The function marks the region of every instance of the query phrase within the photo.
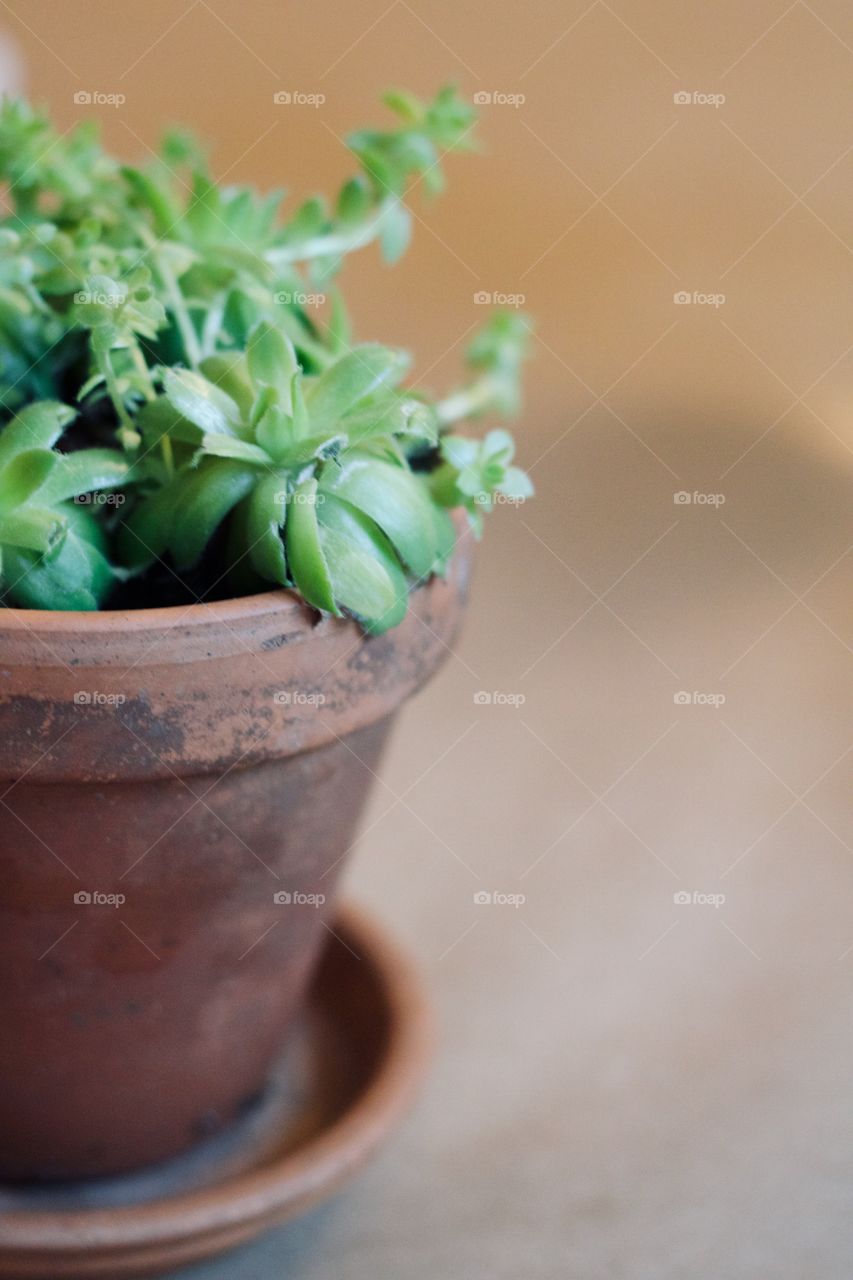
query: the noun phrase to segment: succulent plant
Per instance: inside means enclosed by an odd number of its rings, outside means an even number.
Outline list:
[[[407,247],[411,221],[403,196],[412,176],[434,191],[442,186],[440,153],[469,145],[474,110],[449,88],[428,104],[402,92],[385,98],[401,122],[389,131],[363,130],[348,140],[362,172],[344,185],[332,209],[315,197],[285,217],[279,193],[263,198],[247,187],[220,187],[211,179],[201,147],[186,134],[168,134],[155,161],[141,169],[122,165],[102,149],[90,125],[60,136],[45,117],[19,101],[0,107],[0,171],[13,211],[0,221],[0,580],[3,602],[35,609],[85,609],[156,602],[165,573],[192,599],[289,586],[324,613],[355,615],[369,631],[382,631],[402,620],[413,585],[446,568],[455,538],[448,508],[462,507],[479,534],[482,514],[500,496],[519,501],[533,491],[524,473],[512,465],[513,442],[501,429],[476,442],[452,433],[456,422],[490,412],[515,413],[529,324],[519,314],[494,314],[469,351],[470,381],[440,401],[404,385],[409,357],[386,346],[354,343],[342,297],[330,282],[347,254],[375,240],[391,262]],[[331,300],[325,320],[309,305],[310,291],[324,289]]]

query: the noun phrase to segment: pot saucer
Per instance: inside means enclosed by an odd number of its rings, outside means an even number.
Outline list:
[[[422,1074],[428,1043],[428,1019],[423,989],[410,964],[378,925],[360,911],[348,906],[339,914],[300,1020],[262,1098],[229,1130],[177,1159],[136,1174],[79,1183],[36,1187],[0,1186],[0,1277],[78,1278],[143,1276],[202,1259],[246,1241],[271,1226],[300,1214],[332,1193],[365,1162],[399,1120]]]

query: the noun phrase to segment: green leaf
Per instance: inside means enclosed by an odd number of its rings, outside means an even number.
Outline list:
[[[371,196],[367,184],[360,178],[354,178],[347,182],[341,190],[338,201],[337,210],[338,219],[343,223],[356,223],[363,219],[369,211],[371,203]]]
[[[506,471],[503,480],[497,485],[499,492],[510,498],[518,500],[526,500],[534,495],[534,487],[527,473],[516,467],[509,467]]]
[[[317,512],[317,481],[312,476],[298,485],[290,497],[285,536],[287,560],[294,583],[305,599],[316,608],[335,615],[341,613],[336,605],[329,570],[321,544]]]
[[[411,240],[412,224],[412,216],[400,200],[390,200],[382,213],[380,230],[380,246],[383,257],[389,265],[393,265],[403,256]]]
[[[203,433],[201,428],[183,416],[165,397],[162,396],[145,404],[137,414],[136,424],[149,450],[155,446],[165,437],[188,444],[199,445]]]
[[[306,390],[306,402],[312,422],[319,425],[335,423],[369,396],[384,388],[396,386],[401,379],[409,363],[407,355],[376,345],[364,345],[339,358],[315,380],[311,381]]]
[[[286,585],[287,575],[282,530],[286,527],[287,503],[287,478],[285,473],[277,473],[267,477],[256,486],[247,500],[246,533],[248,552],[252,564],[261,577],[281,585]]]
[[[117,550],[122,564],[134,570],[140,570],[149,566],[165,554],[180,504],[183,500],[183,475],[142,499],[119,529],[117,537]]]
[[[241,416],[237,404],[228,394],[199,374],[183,369],[166,369],[163,378],[164,391],[168,401],[176,411],[206,434],[221,435],[239,435]]]
[[[222,458],[230,458],[269,468],[271,462],[269,454],[262,448],[249,442],[226,435],[205,434],[202,439],[201,448],[204,454]]]
[[[24,450],[15,456],[0,470],[0,512],[7,513],[27,502],[31,496],[42,488],[57,463],[57,455],[46,449]]]
[[[293,420],[275,404],[270,404],[259,420],[256,429],[256,438],[261,448],[265,450],[271,459],[278,461],[284,458],[288,449],[293,445]]]
[[[378,634],[398,624],[406,614],[408,599],[408,590],[405,576],[390,544],[376,525],[362,513],[329,495],[319,508],[320,538],[327,565],[336,602],[357,616],[370,632]]]
[[[114,584],[115,577],[107,558],[104,535],[93,516],[88,512],[69,505],[62,509],[62,516],[67,525],[67,534],[59,550],[49,557],[40,557],[33,552],[8,548],[3,553],[3,576],[6,589],[16,605],[23,608],[80,611],[94,610],[99,607]]]
[[[15,453],[25,449],[48,448],[54,444],[65,428],[77,415],[73,408],[56,402],[44,401],[32,404],[21,410],[13,420],[0,431],[0,466],[4,465]]]
[[[388,106],[408,124],[417,125],[422,123],[425,113],[423,103],[413,94],[404,90],[389,90],[383,96],[383,101]]]
[[[338,472],[332,466],[325,468],[322,479],[322,492],[344,499],[370,517],[390,540],[402,559],[417,578],[426,578],[433,570],[437,556],[436,529],[429,498],[421,482],[408,470],[377,459],[348,455],[342,467]]]
[[[435,528],[435,535],[437,551],[435,572],[444,576],[456,546],[457,539],[456,530],[452,518],[447,510],[433,504],[432,511]]]
[[[116,450],[101,448],[81,450],[71,454],[56,457],[56,464],[43,490],[44,500],[52,504],[97,491],[107,491],[120,488],[127,482],[131,469],[126,459]]]
[[[254,396],[249,375],[247,360],[244,352],[231,351],[210,356],[201,361],[200,372],[212,383],[231,398],[237,405],[243,417],[247,417],[251,409]]]
[[[185,479],[180,492],[180,506],[176,514],[168,541],[168,545],[178,568],[188,568],[197,562],[213,534],[230,510],[250,491],[257,479],[256,471],[242,463],[221,459],[213,459],[208,462],[203,462],[195,472]]]
[[[339,355],[349,350],[352,345],[352,331],[347,309],[339,289],[333,289],[331,295],[331,305],[327,336],[331,350],[334,354]]]
[[[30,550],[43,554],[49,554],[57,550],[66,534],[66,523],[58,513],[52,510],[23,506],[7,514],[0,515],[0,545]]]
[[[282,403],[289,403],[292,376],[300,369],[293,344],[279,329],[267,322],[261,322],[250,332],[247,350],[248,371],[253,382],[258,385],[275,387],[279,392]]]

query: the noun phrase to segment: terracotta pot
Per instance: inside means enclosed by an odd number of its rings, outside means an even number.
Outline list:
[[[119,613],[77,614],[6,610],[0,613],[0,959],[0,1176],[7,1179],[77,1177],[120,1172],[171,1156],[227,1122],[258,1095],[311,975],[333,911],[335,885],[394,713],[444,660],[458,628],[467,584],[468,551],[460,546],[447,581],[434,580],[414,592],[406,621],[385,635],[368,639],[352,621],[322,619],[285,591],[205,605]]]

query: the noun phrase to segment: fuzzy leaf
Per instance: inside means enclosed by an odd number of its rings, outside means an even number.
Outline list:
[[[328,496],[319,509],[320,537],[336,602],[357,616],[367,629],[377,634],[398,624],[406,614],[408,593],[405,576],[389,542],[373,522],[346,503]]]
[[[87,449],[59,457],[43,491],[45,500],[54,503],[77,497],[83,494],[120,488],[129,478],[130,466],[121,453],[111,449]]]
[[[187,568],[196,563],[214,532],[228,513],[251,489],[256,481],[257,472],[243,463],[222,459],[213,459],[207,463],[203,462],[195,472],[185,479],[180,491],[180,504],[169,536],[168,545],[178,568]]]
[[[228,394],[201,376],[189,370],[179,369],[166,369],[163,379],[164,391],[168,401],[177,412],[203,432],[215,435],[237,435],[241,419],[237,404]]]
[[[262,448],[249,442],[226,435],[211,435],[203,435],[201,447],[204,454],[222,458],[230,458],[265,467],[269,467],[271,460],[269,454]]]
[[[396,386],[402,377],[408,364],[408,358],[402,353],[375,345],[365,345],[340,358],[306,388],[306,402],[312,422],[318,426],[335,423],[369,396],[381,389]]]
[[[283,403],[289,402],[291,379],[299,367],[293,345],[281,331],[267,322],[262,322],[254,328],[249,336],[247,351],[248,372],[253,382],[258,385],[274,387],[278,390]]]
[[[41,490],[57,462],[57,454],[45,449],[24,450],[15,456],[0,470],[0,512],[7,513],[27,502],[32,495]]]
[[[16,453],[25,449],[48,448],[54,444],[68,424],[77,416],[75,410],[66,405],[55,402],[43,401],[32,404],[21,410],[13,420],[0,430],[0,465],[4,464]]]
[[[13,547],[34,551],[40,554],[49,554],[57,550],[66,534],[66,523],[59,513],[52,510],[23,506],[9,513],[0,515],[0,543],[4,548]]]
[[[297,486],[290,498],[285,535],[287,560],[294,583],[306,600],[316,608],[335,615],[339,615],[328,567],[321,544],[317,513],[317,482],[312,476]]]
[[[408,470],[377,459],[349,455],[340,470],[329,467],[323,472],[322,491],[343,499],[366,514],[379,526],[416,577],[425,578],[432,572],[437,556],[436,529],[428,496],[419,480]]]
[[[40,557],[32,552],[8,548],[3,555],[4,582],[14,603],[22,608],[81,611],[95,610],[100,606],[114,584],[115,578],[107,559],[104,535],[94,517],[88,512],[69,505],[61,511],[67,526],[67,534],[59,550],[49,557]]]
[[[262,578],[284,586],[287,581],[286,565],[282,532],[286,525],[287,505],[286,474],[279,473],[268,476],[256,486],[248,498],[246,514],[246,534],[249,558],[255,569]]]

